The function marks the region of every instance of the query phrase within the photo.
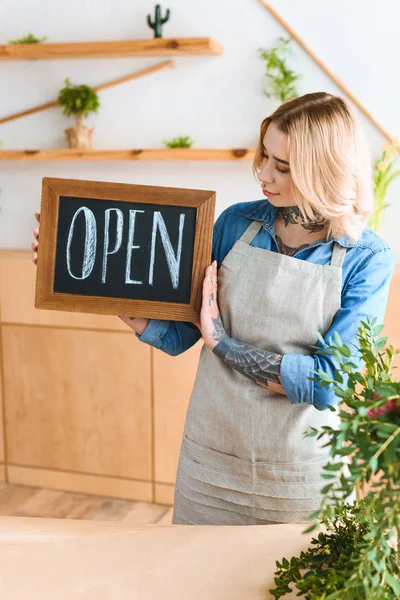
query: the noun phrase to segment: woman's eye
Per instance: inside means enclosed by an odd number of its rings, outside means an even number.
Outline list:
[[[277,166],[276,165],[276,170],[281,173],[288,173],[289,171],[290,170],[285,170],[281,169]],[[267,159],[268,159],[268,155],[265,153],[263,153],[262,156]]]

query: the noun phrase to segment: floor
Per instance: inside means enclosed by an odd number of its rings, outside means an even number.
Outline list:
[[[115,521],[144,524],[172,524],[172,507],[141,502],[52,490],[4,483],[0,485],[0,516],[19,516],[92,520]]]

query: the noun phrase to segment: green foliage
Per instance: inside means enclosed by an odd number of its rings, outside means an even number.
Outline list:
[[[299,94],[295,84],[300,79],[300,75],[291,70],[286,61],[286,57],[293,54],[292,49],[288,46],[293,38],[287,38],[279,37],[275,46],[270,49],[263,48],[259,49],[259,55],[261,59],[265,61],[265,76],[266,80],[264,93],[268,98],[273,97],[282,102],[296,98]]]
[[[368,226],[378,234],[380,230],[383,211],[389,206],[385,201],[386,194],[389,186],[400,173],[400,169],[398,166],[398,161],[400,157],[400,137],[393,139],[390,143],[386,143],[382,149],[381,156],[375,162],[373,168],[374,196],[374,207],[368,221]]]
[[[395,553],[390,549],[386,560],[377,559],[377,553],[369,552],[368,567],[368,578],[376,582],[379,589],[379,595],[366,595],[366,582],[354,575],[362,566],[363,557],[367,551],[368,542],[364,539],[372,534],[369,520],[365,518],[365,498],[357,505],[352,506],[343,502],[332,508],[332,515],[321,520],[328,528],[326,533],[320,532],[317,538],[312,538],[311,546],[306,552],[302,551],[299,557],[292,557],[290,561],[285,558],[276,562],[277,569],[274,580],[277,587],[271,591],[274,598],[279,598],[291,592],[290,584],[294,584],[299,596],[303,595],[310,599],[329,600],[336,598],[358,600],[368,598],[376,600],[397,598],[389,582],[396,581],[394,576],[388,572],[396,573],[396,562]],[[386,562],[387,579],[382,571]]]
[[[396,351],[392,346],[384,347],[388,339],[378,337],[384,327],[373,320],[361,321],[356,338],[356,347],[365,369],[359,369],[349,347],[335,333],[335,343],[326,344],[320,335],[321,347],[316,348],[317,353],[334,356],[339,364],[333,377],[320,370],[313,380],[332,387],[339,399],[340,423],[338,430],[325,425],[320,430],[310,427],[304,437],[328,438],[332,461],[325,465],[322,477],[328,481],[322,491],[324,495],[319,510],[309,516],[314,522],[303,533],[311,532],[323,524],[327,530],[311,542],[315,547],[297,557],[276,563],[278,568],[275,579],[276,588],[270,591],[275,598],[280,598],[290,592],[289,584],[293,583],[301,595],[314,600],[332,600],[336,598],[343,600],[394,600],[400,597],[399,565],[400,545],[400,382],[391,377],[392,365]],[[358,503],[349,504],[345,500],[357,485],[369,485],[370,493]],[[349,464],[342,462],[343,457],[352,455]],[[398,542],[397,553],[393,542],[396,535]],[[349,474],[344,474],[347,467]]]
[[[57,100],[61,107],[62,112],[68,116],[72,114],[86,116],[91,112],[97,112],[100,105],[97,93],[87,85],[71,86],[70,81],[67,77],[65,80],[65,87],[61,89]]]
[[[176,137],[170,140],[165,140],[164,138],[163,142],[167,148],[187,148],[192,146],[195,142],[193,139],[188,136],[183,136],[179,137]]]
[[[13,44],[27,44],[40,43],[49,39],[45,36],[39,39],[34,34],[30,33],[27,34],[27,35],[21,38],[13,40],[8,40],[8,43]]]
[[[154,30],[154,38],[162,38],[162,26],[169,20],[170,14],[170,9],[167,9],[165,18],[161,17],[161,9],[158,3],[155,8],[155,16],[153,22],[150,15],[147,16],[147,22],[150,28]]]

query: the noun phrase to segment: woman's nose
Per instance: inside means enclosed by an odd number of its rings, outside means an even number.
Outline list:
[[[265,166],[266,167],[263,167],[259,173],[259,180],[264,183],[273,183],[274,181],[273,173]]]

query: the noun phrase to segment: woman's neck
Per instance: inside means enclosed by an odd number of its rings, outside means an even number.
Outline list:
[[[306,222],[297,206],[291,206],[289,207],[279,207],[276,214],[275,231],[276,240],[278,245],[279,252],[284,253],[289,255],[293,255],[314,242],[321,239],[326,239],[328,228],[327,222],[323,223],[315,221],[311,222]]]
[[[280,207],[277,209],[276,220],[282,220],[285,228],[289,227],[291,225],[296,225],[304,229],[310,233],[315,233],[323,231],[326,227],[326,222],[320,222],[314,221],[310,222],[306,222],[303,217],[298,206],[291,206],[287,207]]]

